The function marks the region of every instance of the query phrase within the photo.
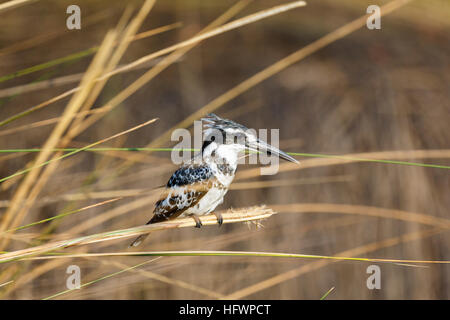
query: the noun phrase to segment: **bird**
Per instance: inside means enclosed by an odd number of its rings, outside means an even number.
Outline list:
[[[172,175],[166,185],[164,191],[155,205],[152,218],[146,224],[151,224],[184,217],[192,217],[195,221],[197,229],[202,226],[200,216],[214,212],[220,227],[223,223],[223,219],[220,213],[214,211],[222,202],[235,176],[240,152],[247,150],[261,152],[298,164],[297,160],[275,147],[259,139],[254,132],[246,127],[231,120],[225,119],[211,113],[202,119],[203,129],[203,140],[201,150],[191,159],[183,163]],[[140,236],[129,245],[136,248],[149,234],[145,234]]]

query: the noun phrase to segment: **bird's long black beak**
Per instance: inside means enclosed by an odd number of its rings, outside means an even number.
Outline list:
[[[261,152],[265,153],[269,155],[273,155],[288,161],[299,164],[299,162],[295,159],[286,153],[271,145],[261,140],[257,139],[257,140],[253,142],[247,143],[246,147],[250,150],[255,151]]]

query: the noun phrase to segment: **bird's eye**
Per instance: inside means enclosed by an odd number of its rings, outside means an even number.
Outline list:
[[[271,151],[267,151],[267,155],[270,156],[272,155],[272,152]]]
[[[215,141],[215,136],[212,136],[211,139],[211,141]]]

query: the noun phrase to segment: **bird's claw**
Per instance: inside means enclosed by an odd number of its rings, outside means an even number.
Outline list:
[[[194,215],[192,216],[196,223],[195,227],[197,228],[201,228],[202,227],[202,223],[198,216]]]
[[[221,214],[219,213],[213,213],[216,215],[218,224],[219,224],[219,228],[223,223],[223,218]]]

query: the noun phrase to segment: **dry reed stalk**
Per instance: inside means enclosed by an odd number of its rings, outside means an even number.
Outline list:
[[[127,7],[114,33],[110,32],[112,43],[108,43],[108,48],[101,60],[96,61],[97,55],[91,65],[99,67],[93,75],[93,85],[86,86],[86,93],[75,107],[67,113],[65,113],[55,129],[55,135],[52,134],[44,147],[50,148],[55,147],[57,143],[64,148],[79,132],[77,131],[81,124],[84,118],[77,118],[73,116],[78,112],[85,112],[89,110],[105,85],[107,80],[99,81],[94,81],[100,73],[114,69],[119,62],[128,47],[131,40],[136,33],[155,3],[155,0],[146,0],[136,16],[125,29],[125,25],[131,13],[130,7]],[[54,160],[60,157],[62,153],[56,153],[51,158],[52,163],[47,166],[34,184],[28,195],[26,204],[20,209],[12,223],[11,227],[14,228],[19,225],[41,191],[48,179],[56,168],[58,163]],[[45,157],[39,161],[38,157],[37,163],[45,162]],[[114,51],[112,51],[114,43],[118,43]],[[64,137],[62,133],[67,129],[68,131]],[[60,126],[63,131],[56,131]],[[124,28],[123,34],[119,37],[119,35]],[[6,246],[8,242],[2,245]],[[88,69],[87,74],[91,71]]]
[[[223,299],[226,300],[241,299],[284,282],[295,278],[306,273],[317,270],[326,266],[332,262],[329,260],[319,260],[279,274],[259,282],[226,295]],[[380,249],[394,246],[400,244],[432,236],[440,233],[443,230],[439,228],[432,228],[425,231],[412,232],[380,241],[371,242],[371,243],[337,253],[336,256],[354,257],[355,256],[369,253]]]
[[[116,67],[120,61],[136,33],[155,4],[155,0],[146,0],[136,16],[124,30],[120,40],[117,41],[117,45],[112,56],[111,56],[110,60],[103,71],[108,72]],[[93,104],[109,78],[106,78],[99,81],[94,88],[94,92],[86,103],[85,109],[89,109]],[[82,121],[81,119],[76,119],[73,129],[68,133],[69,139],[81,133]],[[127,12],[125,12],[117,28],[119,30],[123,29],[127,19]]]
[[[325,221],[318,221],[303,225],[299,230],[296,226],[292,226],[296,234],[305,232],[319,228],[335,228],[341,226],[346,226],[355,223],[355,218],[345,217],[347,218],[337,217],[339,218],[329,219]],[[244,232],[230,234],[226,234],[216,237],[205,242],[206,248],[213,246],[212,250],[216,250],[247,239],[253,236],[255,234],[244,230]],[[171,264],[166,265],[162,268],[167,272],[176,268],[181,268],[190,262],[189,257],[171,257]],[[196,239],[185,239],[179,242],[171,242],[167,244],[170,248],[179,249],[184,246],[189,248],[196,243]],[[31,281],[39,275],[34,273],[34,277],[28,277],[26,282],[22,281],[10,289],[16,289],[25,284]],[[265,233],[268,237],[277,230],[266,230]],[[67,263],[67,259],[56,259],[61,262],[59,264]],[[157,278],[157,280],[164,282],[164,278]],[[102,247],[108,243],[104,243],[99,246]],[[221,297],[216,297],[219,298],[224,297],[220,293]],[[102,264],[105,261],[101,260]],[[191,290],[195,291],[192,287]],[[88,256],[83,258],[89,258]],[[160,275],[154,274],[156,276]]]
[[[195,42],[187,47],[181,47],[163,59],[148,71],[141,76],[126,88],[109,101],[103,107],[111,110],[130,96],[143,86],[150,81],[180,58],[197,44],[199,42]],[[222,24],[230,19],[244,8],[248,4],[250,0],[241,0],[216,19],[199,33],[205,32],[210,29]],[[84,130],[100,119],[101,119],[103,115],[98,115],[92,117],[85,122],[82,130]],[[139,154],[137,155],[133,155],[131,160],[137,161],[144,156]],[[140,64],[130,64],[125,67],[135,67]],[[148,61],[148,60],[141,62],[143,63]]]
[[[78,153],[85,150],[93,147],[100,144],[114,139],[131,132],[143,127],[156,121],[157,120],[156,118],[136,126],[130,129],[126,130],[114,135],[104,139],[100,140],[82,148],[74,151],[52,160],[51,162],[54,162],[60,160],[76,153]],[[13,178],[28,172],[36,168],[40,168],[50,163],[50,161],[47,161],[31,167],[22,171],[17,172],[14,174],[8,177],[4,178],[5,179]]]
[[[84,283],[79,287],[82,288],[87,286],[98,282],[99,281],[104,280],[131,270],[131,269],[135,269],[138,268],[155,261],[159,259],[159,257],[156,258],[152,259],[151,259],[133,266],[128,269],[124,269],[105,276],[103,276],[97,279]],[[41,299],[43,300],[48,300],[53,299],[66,293],[73,292],[73,290],[70,289],[63,291]]]
[[[243,230],[245,231],[228,233],[216,236],[213,238],[206,238],[201,240],[203,249],[209,251],[219,251],[243,241],[247,241],[251,238],[260,235],[265,238],[269,238],[276,235],[282,227],[276,226],[264,230],[264,234],[260,234],[256,232],[251,232],[247,229]],[[326,221],[317,221],[310,223],[306,223],[299,227],[295,224],[290,225],[285,235],[294,238],[309,231],[320,229],[322,231],[336,228],[349,226],[359,222],[357,219],[346,217],[337,217],[339,218],[330,219]],[[199,239],[183,239],[179,241],[173,241],[164,244],[165,250],[172,251],[190,250],[193,247],[197,246],[199,242]],[[179,257],[173,256],[171,259],[171,265],[164,266],[164,271],[169,272],[175,269],[182,268],[189,264],[194,257]],[[242,257],[242,262],[248,257]],[[150,241],[149,246],[151,247],[152,243]]]
[[[122,197],[118,197],[116,198],[108,199],[108,200],[97,203],[83,207],[79,209],[73,211],[60,214],[59,217],[61,218],[68,215],[75,213],[79,213],[89,209],[95,208],[106,204],[112,203],[121,199],[122,199]],[[37,222],[33,223],[23,226],[10,230],[7,230],[0,234],[1,237],[11,237],[15,236],[10,232],[12,231],[16,231],[36,225],[44,222],[49,221],[54,219],[54,217]]]
[[[246,231],[235,233],[228,233],[217,236],[211,239],[205,239],[201,241],[205,247],[205,250],[219,250],[223,248],[248,239],[258,233]],[[326,227],[329,228],[333,228],[340,226],[348,225],[350,221],[355,222],[354,217],[353,219],[338,217],[340,218],[330,219],[326,221],[315,222],[304,225],[299,229],[294,226],[291,227],[296,234],[305,232],[313,229]],[[159,263],[159,268],[164,270],[165,272],[169,272],[175,269],[182,268],[190,264],[195,257],[191,257],[183,256],[184,257],[173,256],[168,260],[161,260]],[[198,239],[185,239],[178,242],[171,242],[164,245],[169,246],[166,250],[179,250],[184,247],[189,248],[198,244]],[[264,236],[268,236],[276,230],[271,229],[269,230],[264,230]],[[242,261],[239,257],[236,257],[232,260],[237,262]],[[66,261],[65,259],[57,259],[59,260]],[[90,257],[81,257],[85,259]],[[239,279],[235,279],[235,281],[239,281]],[[236,278],[239,275],[235,275]],[[148,243],[151,245],[152,242]],[[163,263],[165,261],[168,263]]]
[[[76,226],[67,231],[64,235],[59,233],[59,237],[63,236],[67,237],[68,234],[76,234],[90,228],[92,224],[99,224],[104,221],[111,219],[115,216],[122,214],[135,208],[132,202],[129,209],[125,204],[125,206],[117,208],[104,213],[94,218],[97,221],[91,221],[91,223],[84,223],[84,226],[80,226],[80,229]],[[240,237],[225,235],[223,236],[230,238],[228,241],[221,243],[220,239],[222,239],[222,237],[216,240],[210,240],[214,242],[218,242],[219,247],[247,238],[252,234],[248,232],[244,232]],[[38,273],[33,273],[33,276],[26,277],[26,281],[21,281],[10,288],[8,290],[3,296],[4,296],[11,291],[15,290],[33,280],[37,277],[41,275],[46,272],[42,272]],[[40,271],[48,270],[68,262],[64,260],[57,260],[61,263],[55,265],[52,264],[47,267],[46,266],[48,262],[44,263]],[[181,265],[185,264],[185,259],[178,259],[175,257],[177,265]],[[141,199],[145,202],[137,203],[138,207],[146,204],[145,199]],[[109,244],[105,242],[100,244],[99,248],[109,245]],[[169,246],[177,248],[177,243],[170,243]],[[188,240],[184,240],[183,245],[189,245],[189,238]],[[160,281],[165,282],[164,279],[159,279]],[[98,221],[97,217],[100,218],[101,221]],[[166,270],[170,270],[167,267]]]
[[[78,73],[50,79],[37,82],[34,82],[4,89],[0,89],[0,98],[27,93],[35,91],[47,89],[51,88],[51,89],[70,84],[80,81],[82,78],[84,73]],[[160,58],[138,66],[135,68],[128,70],[130,71],[134,71],[147,68],[156,65],[162,59]]]
[[[45,143],[42,150],[36,158],[35,163],[40,164],[45,162],[51,154],[51,149],[55,148],[64,132],[70,124],[73,117],[82,105],[95,83],[95,80],[102,69],[102,67],[106,62],[112,48],[112,44],[116,36],[115,32],[109,32],[106,36],[98,53],[94,58],[81,83],[82,89],[72,98],[63,114],[62,118]],[[39,167],[35,167],[30,170],[28,174],[19,186],[12,199],[11,205],[5,213],[0,226],[0,231],[4,231],[9,227],[14,227],[14,224],[10,224],[14,215],[14,220],[21,220],[22,216],[15,215],[19,208],[19,203],[23,201],[41,171]],[[0,244],[0,248],[6,247],[8,243],[8,239],[3,239]]]
[[[10,293],[19,288],[48,272],[55,269],[62,265],[61,263],[53,263],[56,261],[49,261],[46,263],[40,264],[33,268],[29,271],[25,273],[23,272],[20,273],[20,277],[16,277],[19,275],[17,271],[14,276],[14,283],[1,293],[0,291],[0,295],[2,298],[9,295]],[[86,253],[87,248],[81,247],[77,249],[78,254]],[[26,267],[22,267],[22,269],[29,269]]]
[[[305,6],[307,4],[303,1],[297,1],[277,6],[261,11],[236,20],[219,27],[213,29],[209,31],[204,31],[190,39],[143,57],[123,67],[101,77],[109,77],[115,74],[123,72],[130,68],[158,57],[180,49],[194,45],[204,40],[220,34],[243,26],[293,9]]]
[[[177,228],[193,227],[197,224],[190,218],[185,218],[165,222],[126,229],[111,231],[88,236],[80,237],[72,239],[53,242],[34,247],[11,252],[0,255],[0,263],[15,260],[46,253],[54,250],[112,240],[133,237],[152,232]],[[227,212],[223,214],[223,223],[231,223],[253,221],[266,219],[275,214],[271,209],[262,206],[260,207],[254,207],[231,212]],[[213,215],[209,215],[202,217],[202,225],[213,225],[217,224],[217,218]]]
[[[219,27],[208,32],[210,38],[211,37],[219,34],[268,17],[289,10],[305,5],[303,1],[298,1],[296,2],[274,7],[248,16],[229,23],[226,28]],[[182,49],[191,45],[197,45],[204,39],[204,35],[202,34],[198,36],[182,42],[183,45],[178,44],[170,47],[171,51],[166,48],[151,54],[151,59],[147,55],[145,61],[139,58],[139,63],[133,62],[121,68],[121,71],[116,70],[108,74],[105,74],[98,78],[98,80],[105,80],[113,75],[127,70],[150,60],[179,49]],[[115,106],[114,105],[121,102],[143,85],[152,79],[157,74],[153,74],[158,70],[151,70],[139,78],[131,85],[124,90],[116,97],[107,104]],[[28,112],[32,112],[38,110],[64,98],[73,94],[79,90],[79,87],[67,91],[57,96],[43,102],[29,109]],[[14,120],[14,116],[0,123],[0,125],[8,123]],[[159,67],[163,67],[164,70],[168,65],[164,66],[162,62]],[[241,6],[239,2],[235,7]],[[241,2],[246,2],[246,0]]]
[[[0,283],[8,282],[9,281],[13,281],[13,279],[16,273],[19,269],[19,264],[17,264],[13,266],[13,267],[5,269],[1,274],[0,272]]]
[[[49,125],[56,123],[61,120],[61,117],[54,117],[56,118],[51,118],[43,120],[30,123],[25,125],[19,126],[13,128],[2,130],[0,132],[0,136],[1,136],[18,133],[19,132],[31,129]],[[98,108],[100,109],[89,110],[84,112],[80,112],[75,115],[74,118],[84,117],[87,115],[91,114],[104,112],[104,109]],[[79,75],[82,76],[82,74]]]
[[[104,69],[103,72],[108,72],[116,67],[142,23],[152,8],[155,2],[154,0],[147,0],[142,6],[135,18],[127,25],[127,23],[131,15],[132,10],[130,6],[127,7],[120,20],[116,28],[116,31],[120,36],[115,42],[116,47]],[[82,126],[84,119],[83,117],[79,117],[74,119],[74,120],[66,135],[62,138],[59,146],[64,149],[72,140],[76,136],[81,132],[80,127]],[[90,96],[87,98],[79,112],[85,112],[89,111],[105,85],[108,79],[102,81],[98,81],[92,90]],[[44,172],[41,178],[35,186],[33,195],[29,198],[35,199],[58,164],[56,162],[46,167]],[[54,154],[52,160],[60,157],[62,152]]]
[[[136,266],[131,267],[115,261],[100,261],[102,264],[115,266],[120,268],[125,271],[134,272],[142,275],[147,278],[158,281],[192,291],[211,298],[221,298],[220,294],[198,286],[177,279],[173,279],[169,277],[145,270],[135,269]],[[66,262],[56,260],[50,261],[40,266],[39,268],[41,272],[34,272],[31,274],[27,274],[26,279],[20,278],[17,284],[8,288],[2,296],[8,295],[12,291],[16,290],[26,284],[33,280],[37,277],[52,269],[57,267]],[[65,291],[56,295],[58,296],[65,293],[73,292],[75,291]],[[161,258],[160,257],[149,260],[150,263]],[[15,282],[12,280],[5,283],[4,285]],[[89,280],[83,287],[91,282]],[[85,278],[91,278],[88,274]],[[49,263],[56,261],[60,263]]]
[[[32,280],[56,268],[61,264],[56,261],[49,261],[49,263],[42,264],[35,266],[27,272],[23,272],[19,277],[14,277],[14,281],[11,285],[7,287],[5,291],[1,292],[2,297],[8,296],[11,292],[22,286]],[[23,267],[22,270],[26,268]]]
[[[104,221],[110,219],[114,216],[126,213],[126,212],[147,204],[147,202],[153,202],[154,200],[149,201],[145,198],[136,201],[136,205],[130,204],[117,208],[98,216],[88,221],[81,225],[72,228],[65,233],[68,234],[76,234],[90,228],[94,224],[99,224]],[[3,296],[25,284],[46,272],[62,264],[66,263],[65,260],[56,260],[60,263],[53,263],[47,262],[39,267],[39,272],[34,272],[22,280],[17,282],[6,291]],[[240,209],[244,212],[249,209]],[[248,235],[248,231],[246,234]]]
[[[355,223],[355,219],[347,217],[346,218],[338,217],[339,218],[329,219],[325,221],[318,221],[303,225],[299,230],[296,226],[292,226],[296,234],[305,232],[319,228],[335,228],[341,226],[346,226]],[[216,250],[247,239],[254,235],[254,233],[246,231],[241,233],[226,234],[216,237],[205,242],[206,248],[213,246],[212,250]],[[167,272],[175,268],[179,268],[189,263],[189,259],[185,259],[188,257],[171,257],[171,265],[164,266],[164,270]],[[185,239],[179,242],[171,242],[166,245],[170,246],[166,249],[171,250],[171,248],[178,249],[184,247],[189,248],[196,243],[196,239]],[[32,277],[27,277],[27,281],[22,281],[19,283],[14,285],[8,292],[14,290],[31,281],[41,274],[34,273]],[[275,228],[270,230],[266,230],[265,233],[268,237],[277,230]],[[56,259],[61,263],[57,266],[67,262],[67,260],[61,259]],[[100,247],[100,248],[108,244],[103,242]],[[47,270],[44,266],[41,270]],[[157,279],[163,282],[164,282],[164,279]],[[46,266],[46,263],[42,264]]]
[[[140,78],[136,82],[142,79],[143,84],[149,81],[155,77],[197,45],[200,41],[194,41],[187,46],[182,46],[174,48],[174,50],[170,50],[167,52],[172,52],[155,66]],[[230,19],[234,16],[249,4],[252,0],[241,0],[234,5],[203,29],[195,36],[190,39],[194,39],[208,33],[211,29],[216,30],[223,27],[218,27]],[[135,162],[142,158],[142,154],[132,155],[132,157],[125,163]],[[139,63],[127,65],[122,72],[127,70],[127,68],[136,66],[147,61],[144,56],[143,60],[138,60]],[[121,167],[119,167],[118,172],[122,171]],[[114,102],[113,106],[118,103]],[[156,56],[151,58],[157,58]],[[106,104],[110,106],[110,103]]]
[[[119,189],[90,192],[64,194],[50,199],[45,199],[45,198],[38,202],[40,204],[55,202],[60,200],[71,201],[77,201],[95,199],[107,199],[116,197],[125,198],[138,196],[144,193],[148,195],[152,194],[155,192],[162,192],[165,187],[157,187],[159,188],[133,189]],[[244,190],[264,188],[269,188],[293,186],[298,185],[343,182],[347,182],[351,180],[350,175],[341,175],[337,176],[329,176],[313,178],[304,178],[296,180],[283,180],[283,179],[267,181],[237,182],[230,186],[229,190]],[[0,207],[6,207],[10,204],[8,200],[0,201]]]
[[[238,233],[229,233],[217,236],[211,239],[205,239],[201,241],[206,250],[221,250],[226,247],[248,239],[256,235],[257,233],[246,230]],[[335,228],[341,226],[347,226],[354,223],[356,219],[352,218],[353,219],[338,217],[340,218],[330,219],[326,221],[318,221],[303,225],[299,228],[292,224],[292,236],[319,228]],[[159,267],[168,272],[172,270],[186,267],[186,265],[191,265],[192,259],[197,257],[177,256],[170,257],[170,262]],[[198,239],[184,239],[178,242],[171,242],[164,245],[169,247],[165,250],[182,250],[183,246],[188,250],[198,244]],[[276,233],[276,228],[272,228],[269,230],[264,230],[264,237],[269,237]],[[234,281],[240,282],[239,277],[241,274],[243,278],[249,276],[244,273],[234,274]],[[236,257],[232,260],[237,263],[245,261],[249,257],[242,257],[242,259]]]
[[[191,291],[198,293],[207,297],[211,299],[219,299],[224,296],[216,291],[209,290],[204,288],[178,279],[174,279],[157,273],[146,270],[138,269],[131,269],[130,266],[124,264],[119,262],[111,261],[112,262],[106,261],[101,261],[101,263],[106,264],[113,265],[121,269],[127,269],[131,272],[142,275],[146,278],[159,281],[168,284]]]
[[[152,142],[147,147],[152,148],[161,146],[164,142],[169,140],[174,129],[181,128],[186,128],[191,125],[194,121],[209,113],[213,112],[228,102],[232,100],[246,91],[297,62],[338,40],[348,35],[365,26],[367,18],[370,14],[367,14],[331,32],[301,49],[278,61],[247,79],[210,102],[198,110],[182,121],[178,123]],[[399,8],[405,5],[412,0],[394,0],[381,7],[381,15],[384,16],[389,14]]]
[[[389,209],[377,207],[359,205],[339,204],[309,203],[294,203],[296,204],[274,205],[270,206],[278,212],[313,213],[329,213],[348,214],[370,216],[393,219],[410,222],[446,229],[450,229],[450,219],[436,217],[426,214],[394,209]]]
[[[53,160],[53,161],[57,161],[67,157],[74,154],[85,150],[97,145],[114,139],[121,136],[138,129],[152,123],[156,121],[158,119],[153,119],[144,123],[114,135],[104,139],[100,140],[89,145],[85,147],[64,155],[58,158],[54,159]],[[44,166],[48,164],[50,161],[46,161],[48,162],[41,163],[32,167],[16,173],[4,179],[7,179],[19,176],[20,175],[28,172],[36,168],[39,168]]]
[[[82,222],[74,226],[68,230],[69,234],[77,235],[85,231],[100,225],[114,218],[125,215],[125,214],[135,210],[143,208],[147,208],[153,205],[157,199],[156,195],[150,196],[143,197],[106,211],[89,218]],[[145,210],[147,214],[145,216],[149,218],[151,210]]]
[[[32,269],[23,276],[19,277],[14,283],[1,293],[2,297],[6,296],[11,292],[17,289],[38,277],[60,266],[62,263],[44,263],[35,268]],[[108,203],[120,200],[120,198],[114,198],[116,199],[111,199],[104,202],[95,204],[91,206],[84,207],[75,211],[83,210],[99,206]],[[40,235],[33,238],[34,239],[44,240],[47,238],[50,238],[46,240],[53,240],[54,238],[49,235],[44,236]],[[86,252],[87,248],[82,247],[76,252],[82,253]],[[70,237],[71,235],[65,233],[63,234],[59,233],[58,235],[61,237]],[[27,269],[27,266],[21,268],[22,270]],[[16,271],[15,278],[19,275]],[[30,242],[27,243],[30,244]]]
[[[0,90],[0,97],[6,97],[26,93],[49,88],[54,88],[72,83],[77,82],[82,79],[84,73],[78,73],[55,78],[21,85],[3,89]],[[134,36],[131,41],[134,41],[157,35],[164,32],[172,30],[180,26],[182,24],[178,22],[153,29],[140,33]],[[140,64],[134,68],[129,69],[126,71],[132,71],[136,70],[150,66],[154,65],[159,61],[156,59],[153,61],[149,61],[149,63]],[[2,55],[2,51],[0,51],[0,56]],[[122,64],[119,68],[124,66]]]
[[[28,264],[19,264],[20,268],[17,272],[14,273],[14,278],[16,281],[10,286],[0,293],[1,297],[7,296],[11,292],[15,290],[28,282],[36,278],[61,265],[57,263],[44,263],[30,269]],[[31,238],[31,241],[26,241],[28,246],[34,243],[53,239],[44,229],[44,234],[37,235]],[[93,206],[89,206],[79,209],[81,210],[85,210],[96,207],[103,204],[109,203],[112,201],[108,200],[108,201],[101,203],[94,204]],[[73,159],[69,159],[69,161],[65,161],[60,168],[66,166],[65,164],[73,162]],[[86,248],[79,248],[82,250],[77,250],[77,252],[82,253],[86,252]],[[63,237],[70,237],[70,235],[59,234]],[[113,201],[116,201],[120,199],[110,199]],[[6,271],[3,269],[2,273]],[[7,236],[11,236],[9,233]],[[25,274],[24,271],[28,271]],[[8,267],[11,268],[11,265]]]
[[[38,155],[32,167],[25,170],[29,173],[22,182],[14,195],[10,206],[4,215],[0,229],[3,231],[9,227],[13,229],[21,223],[45,182],[54,167],[56,158],[51,149],[56,147],[64,133],[69,127],[75,116],[89,97],[89,95],[95,86],[95,80],[102,72],[111,54],[114,42],[117,37],[117,32],[111,31],[106,35],[98,52],[91,63],[81,82],[82,89],[72,98],[58,123],[44,145],[43,149]],[[5,237],[1,239],[1,248],[7,247],[10,241],[10,237]],[[50,163],[50,166],[44,169],[42,174],[41,169],[45,163]],[[50,155],[52,160],[47,160]],[[26,198],[26,204],[22,203]]]
[[[4,283],[0,284],[0,288],[5,286],[14,282],[15,281],[12,280],[8,281]]]

